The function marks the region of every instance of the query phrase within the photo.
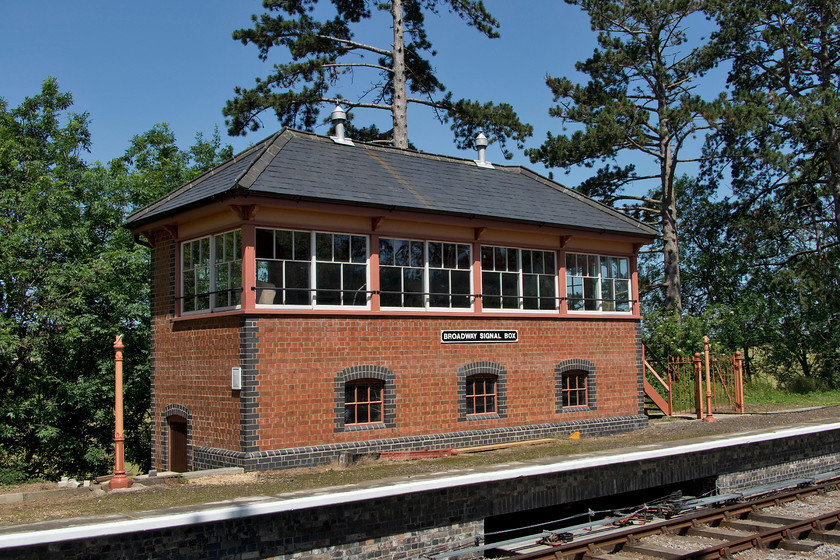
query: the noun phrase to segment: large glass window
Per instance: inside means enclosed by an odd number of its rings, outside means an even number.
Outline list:
[[[381,295],[380,303],[382,307],[449,308],[469,308],[471,304],[470,295],[471,279],[471,245],[465,244],[381,238],[379,242],[380,285]]]
[[[482,285],[482,306],[486,309],[506,309],[553,310],[557,308],[556,289],[557,284],[556,279],[557,270],[555,252],[549,251],[533,250],[493,246],[481,246]]]
[[[570,311],[583,311],[630,312],[630,302],[629,258],[568,253],[566,257],[566,270],[568,307]]]
[[[367,237],[360,235],[256,228],[256,281],[257,303],[264,305],[307,305],[364,306],[368,303],[367,280]]]
[[[191,312],[233,307],[241,305],[241,293],[242,239],[240,229],[208,237],[205,237],[182,243],[181,247],[182,281],[181,287],[182,301],[182,312]]]

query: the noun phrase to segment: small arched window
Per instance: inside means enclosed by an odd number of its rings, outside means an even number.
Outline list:
[[[349,381],[345,384],[345,399],[344,426],[383,423],[384,397],[384,382],[376,379],[363,379],[359,380]]]
[[[466,397],[467,415],[492,414],[497,413],[497,378],[493,375],[482,374],[467,377],[466,382]]]

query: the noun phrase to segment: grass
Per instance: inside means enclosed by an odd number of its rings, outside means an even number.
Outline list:
[[[764,380],[755,380],[749,383],[745,384],[744,393],[745,404],[761,407],[784,408],[796,408],[826,406],[834,405],[840,403],[840,390],[817,390],[801,393],[788,391],[780,388],[774,384]]]

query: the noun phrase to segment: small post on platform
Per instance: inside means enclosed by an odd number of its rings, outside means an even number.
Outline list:
[[[703,387],[701,357],[699,352],[694,355],[693,361],[694,379],[694,390],[696,415],[697,419],[703,418]]]
[[[712,392],[710,371],[709,336],[705,336],[704,339],[705,367],[706,387],[706,416],[704,417],[704,421],[709,422],[714,422],[715,420],[712,413]]]
[[[736,351],[734,359],[734,373],[736,388],[735,392],[736,398],[736,403],[735,403],[737,412],[743,414],[745,411],[743,388],[743,359],[740,351]]]
[[[123,422],[123,379],[122,364],[123,358],[122,351],[125,347],[122,343],[122,335],[118,335],[113,346],[115,350],[115,433],[114,437],[115,447],[115,473],[110,482],[110,489],[116,489],[129,488],[132,484],[132,480],[126,476],[124,466],[124,445]]]

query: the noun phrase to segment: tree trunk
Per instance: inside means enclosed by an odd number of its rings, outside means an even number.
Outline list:
[[[665,139],[662,145],[661,176],[663,193],[661,211],[662,234],[663,240],[664,278],[665,289],[664,306],[666,310],[680,313],[682,309],[680,290],[681,291],[679,248],[677,234],[677,207],[674,180],[673,155],[667,141]]]
[[[406,71],[405,64],[404,31],[402,0],[392,0],[393,32],[394,36],[392,56],[393,72],[393,92],[392,107],[393,129],[393,146],[404,149],[408,148],[407,123]]]

